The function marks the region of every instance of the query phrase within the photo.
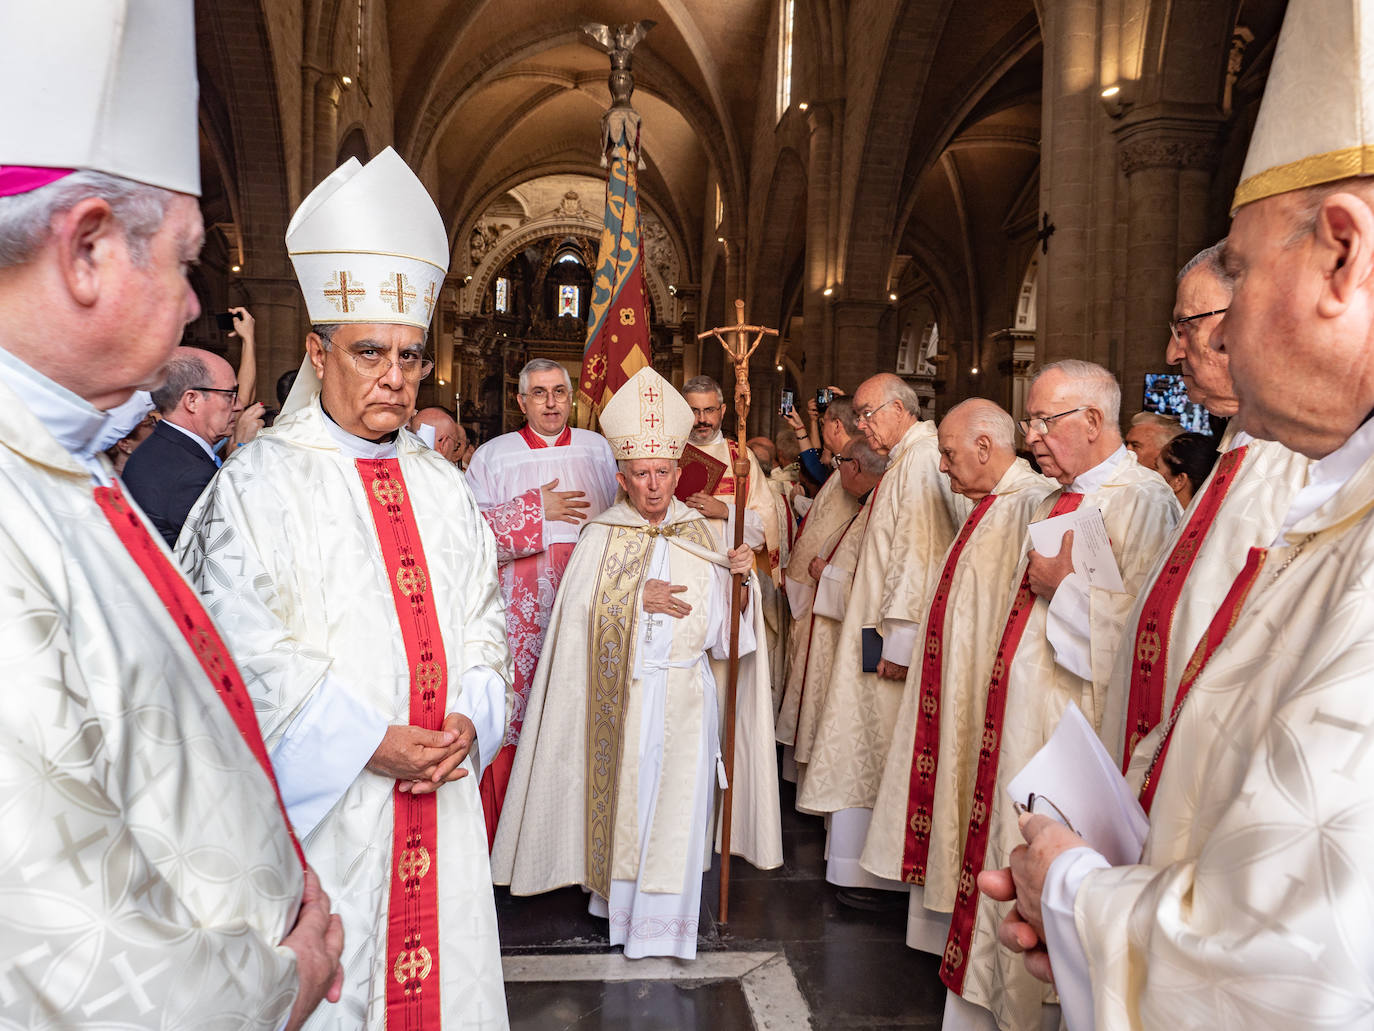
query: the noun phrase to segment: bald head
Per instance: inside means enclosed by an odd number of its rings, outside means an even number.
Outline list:
[[[1016,458],[1015,449],[1015,425],[1010,415],[994,403],[985,399],[975,398],[959,404],[947,414],[938,427],[938,440],[941,457],[940,469],[949,477],[952,490],[976,502],[991,493]]]
[[[439,407],[429,407],[419,411],[410,420],[409,427],[412,432],[418,432],[421,426],[426,425],[434,427],[435,433],[434,449],[447,461],[451,462],[455,459],[458,447],[458,425],[448,411]]]

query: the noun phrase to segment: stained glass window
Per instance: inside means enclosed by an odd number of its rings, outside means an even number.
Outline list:
[[[507,313],[509,310],[509,290],[510,282],[506,277],[501,277],[496,280],[495,291],[495,310],[499,313]]]
[[[793,46],[794,0],[780,0],[779,17],[779,38],[777,88],[777,117],[780,121],[791,104],[791,94],[793,63]]]
[[[577,316],[579,304],[579,288],[575,285],[559,285],[558,316],[568,315]]]

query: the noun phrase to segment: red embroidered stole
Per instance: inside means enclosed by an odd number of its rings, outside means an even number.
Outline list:
[[[1031,589],[1027,572],[1022,578],[1005,626],[987,689],[985,717],[971,814],[967,832],[955,906],[940,969],[941,980],[954,992],[961,996],[977,910],[978,891],[975,878],[983,868],[995,799],[1000,747],[1006,700],[1006,680],[1036,599]],[[1082,504],[1084,494],[1062,492],[1046,518],[1051,518],[1074,511]]]
[[[306,861],[286,811],[246,686],[222,639],[194,591],[153,540],[146,527],[117,486],[94,488],[94,499],[121,542],[155,591],[227,709],[238,731],[270,782],[294,849],[304,869]]]
[[[1139,741],[1160,721],[1172,634],[1172,624],[1178,602],[1202,544],[1241,466],[1247,447],[1242,445],[1221,457],[1207,490],[1197,504],[1189,521],[1147,596],[1136,629],[1127,709],[1126,732],[1123,757],[1123,772],[1129,766],[1131,755]]]
[[[940,698],[943,664],[943,634],[951,583],[964,548],[977,526],[996,499],[996,494],[989,494],[978,502],[966,520],[946,560],[926,617],[926,645],[920,680],[919,701],[910,774],[902,878],[909,883],[925,885],[939,748]]]
[[[546,441],[526,424],[520,428],[519,433],[531,449],[546,448],[550,446]],[[570,426],[565,426],[562,432],[555,440],[553,447],[564,447],[570,444],[572,437]]]
[[[726,438],[730,460],[727,473],[723,474],[715,489],[713,496],[720,499],[729,498],[732,504],[735,493],[734,465],[739,459],[739,447],[736,439]],[[748,492],[749,484],[747,478],[744,487],[744,496],[746,507],[748,502]]]
[[[416,795],[394,790],[393,838],[387,939],[386,1022],[387,1028],[419,1031],[441,1027],[437,885],[437,801],[435,793]],[[397,459],[361,460],[355,461],[370,507],[404,643],[411,683],[409,723],[428,730],[440,730],[445,715],[447,687],[446,658],[419,532]]]
[[[1262,548],[1251,548],[1245,565],[1237,577],[1192,655],[1181,679],[1171,713],[1171,723],[1153,758],[1144,780],[1139,797],[1142,808],[1149,814],[1177,717],[1189,691],[1216,650],[1234,625],[1250,591],[1259,578],[1267,552]]]

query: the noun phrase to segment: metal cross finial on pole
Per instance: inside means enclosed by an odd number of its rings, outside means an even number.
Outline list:
[[[750,407],[749,359],[766,336],[778,336],[778,330],[746,324],[744,300],[736,300],[736,325],[713,328],[698,334],[698,339],[715,336],[732,360],[735,374],[735,407],[737,419],[737,447],[732,469],[735,487],[734,549],[743,545],[745,501],[750,469],[746,447],[746,422]],[[728,923],[729,880],[735,744],[735,719],[739,666],[739,622],[743,609],[746,589],[743,575],[734,575],[731,596],[730,636],[725,722],[724,760],[727,784],[722,805],[722,834],[720,880],[720,922]],[[722,334],[733,334],[733,346]],[[756,334],[751,344],[749,334]]]

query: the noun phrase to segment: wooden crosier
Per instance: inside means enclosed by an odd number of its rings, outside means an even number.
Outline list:
[[[749,359],[766,336],[778,336],[777,330],[746,324],[744,300],[736,300],[736,325],[715,328],[698,334],[698,339],[715,336],[732,360],[735,374],[735,408],[737,419],[737,452],[732,466],[735,486],[735,513],[733,549],[743,545],[745,502],[750,469],[746,447],[746,422],[750,407]],[[726,698],[724,758],[727,785],[722,802],[722,835],[720,877],[720,922],[728,922],[732,808],[734,780],[735,721],[739,667],[739,624],[746,590],[744,576],[737,573],[732,580],[728,677]],[[721,334],[733,334],[734,346]],[[749,334],[757,334],[750,345]]]

